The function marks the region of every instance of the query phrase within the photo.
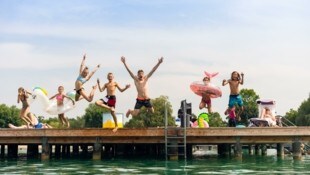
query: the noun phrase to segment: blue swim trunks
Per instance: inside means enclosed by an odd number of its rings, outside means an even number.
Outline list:
[[[35,127],[35,129],[39,129],[43,128],[43,124],[41,123],[39,123],[33,127]]]
[[[228,103],[229,108],[231,108],[235,106],[237,103],[239,106],[243,106],[243,102],[240,94],[236,95],[230,95],[229,98],[229,105]]]

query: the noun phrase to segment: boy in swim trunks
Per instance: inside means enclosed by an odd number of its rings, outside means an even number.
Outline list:
[[[147,109],[147,111],[154,112],[154,109],[150,101],[150,99],[148,93],[147,82],[148,80],[156,70],[163,61],[163,57],[162,56],[159,60],[158,58],[158,62],[149,73],[145,76],[143,70],[139,70],[136,76],[132,73],[132,72],[128,67],[126,63],[125,57],[122,56],[121,59],[126,69],[130,75],[134,80],[135,85],[138,93],[134,110],[131,110],[129,109],[126,114],[126,117],[129,117],[129,115],[136,116],[139,114],[141,107],[145,106]]]
[[[223,87],[224,86],[228,84],[229,84],[230,88],[230,92],[228,108],[225,112],[225,115],[229,114],[236,103],[237,104],[241,107],[241,110],[237,116],[241,117],[240,116],[240,115],[243,110],[243,103],[241,95],[239,93],[239,84],[243,85],[244,81],[244,75],[241,71],[241,77],[240,75],[237,71],[233,71],[231,75],[231,79],[227,80],[224,79],[222,83]]]
[[[97,82],[100,92],[102,92],[106,89],[107,90],[107,94],[104,98],[99,100],[95,103],[96,105],[110,110],[112,116],[115,124],[115,128],[111,131],[115,132],[118,130],[117,117],[116,119],[115,111],[115,107],[116,99],[115,92],[116,88],[121,92],[123,92],[129,88],[130,86],[128,83],[125,88],[120,88],[117,82],[114,81],[114,77],[112,73],[108,73],[107,77],[108,81],[108,83],[105,83],[101,88],[99,79],[97,79]]]
[[[83,87],[83,84],[87,82],[93,75],[98,69],[100,67],[100,63],[89,75],[89,71],[88,67],[85,66],[85,63],[86,55],[84,55],[83,58],[80,68],[79,75],[75,83],[75,90],[76,92],[75,101],[78,101],[84,98],[89,102],[90,102],[93,100],[95,89],[96,91],[97,85],[97,84],[94,86],[91,92],[87,97],[87,95]]]

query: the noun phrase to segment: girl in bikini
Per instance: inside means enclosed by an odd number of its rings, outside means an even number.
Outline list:
[[[58,93],[50,98],[50,100],[56,98],[57,102],[57,106],[58,108],[62,108],[64,105],[64,98],[66,98],[72,101],[73,105],[75,104],[74,100],[73,100],[69,97],[64,94],[64,88],[63,86],[59,86],[58,89]],[[58,114],[59,119],[63,127],[64,126],[66,125],[68,129],[70,126],[70,124],[67,118],[66,119],[63,112],[62,114]]]
[[[32,94],[24,89],[25,88],[20,87],[18,90],[18,96],[17,103],[21,102],[22,104],[22,108],[20,112],[20,116],[23,121],[27,124],[27,126],[28,128],[31,124],[32,123],[31,118],[30,118],[26,115],[28,114],[30,110],[30,106],[28,100],[27,100],[29,96],[27,95],[32,95]]]
[[[84,98],[89,102],[90,102],[93,100],[95,89],[96,91],[97,85],[97,84],[94,86],[91,92],[87,97],[87,95],[83,87],[83,84],[87,82],[94,74],[98,69],[100,67],[100,63],[89,75],[89,71],[88,67],[85,66],[85,63],[86,55],[84,55],[83,58],[80,68],[79,75],[75,83],[75,89],[76,93],[75,97],[75,101],[78,101]]]

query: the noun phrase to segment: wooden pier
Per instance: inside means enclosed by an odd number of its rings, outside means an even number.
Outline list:
[[[27,155],[32,156],[41,156],[41,160],[48,160],[52,156],[60,156],[66,155],[70,157],[78,156],[82,153],[89,153],[89,147],[91,147],[91,154],[94,159],[101,159],[105,156],[145,154],[147,155],[162,156],[165,154],[165,128],[126,129],[119,129],[115,134],[109,129],[99,129],[0,129],[0,142],[1,150],[0,155],[2,158],[7,157],[18,157],[18,145],[27,145],[28,148]],[[257,145],[276,144],[278,156],[283,156],[284,152],[283,145],[288,143],[292,144],[294,159],[301,159],[301,144],[304,142],[310,142],[310,127],[267,127],[263,128],[186,128],[186,142],[188,151],[187,153],[189,158],[192,153],[192,145],[218,145],[218,150],[219,154],[230,154],[232,147],[234,150],[234,156],[242,158],[242,145],[250,145],[249,152],[252,152],[252,144],[257,152]],[[169,130],[172,134],[181,135],[181,130]],[[38,151],[38,146],[41,146],[41,155]]]

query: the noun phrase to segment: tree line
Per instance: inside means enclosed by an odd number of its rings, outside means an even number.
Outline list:
[[[175,117],[172,116],[172,105],[169,101],[169,98],[166,96],[161,96],[152,100],[152,103],[155,109],[155,113],[148,113],[146,109],[142,109],[140,114],[127,122],[123,127],[132,128],[159,127],[163,127],[165,124],[165,107],[167,107],[168,125],[171,126],[175,125]],[[70,118],[69,121],[72,128],[102,128],[102,113],[109,113],[108,109],[103,109],[99,107],[94,104],[90,104],[85,110],[85,114],[82,116],[78,116],[75,118]],[[248,119],[258,117],[258,107],[256,101],[259,97],[253,89],[242,89],[240,93],[243,99],[244,105],[244,110],[240,116],[239,123],[246,125],[248,124]],[[302,102],[300,106],[297,110],[291,109],[283,116],[281,116],[285,118],[294,124],[298,126],[310,126],[310,99],[308,96],[308,99]],[[21,110],[15,106],[8,106],[4,104],[0,104],[0,128],[7,128],[9,123],[11,123],[18,126],[23,124],[19,116]],[[209,125],[212,127],[223,127],[227,125],[225,118],[226,116],[222,117],[220,113],[215,112],[209,115]],[[38,116],[39,121],[42,122],[47,123],[55,128],[61,128],[61,125],[57,117],[47,119],[42,116]],[[241,109],[236,108],[237,112]],[[191,114],[197,116],[200,114]]]

